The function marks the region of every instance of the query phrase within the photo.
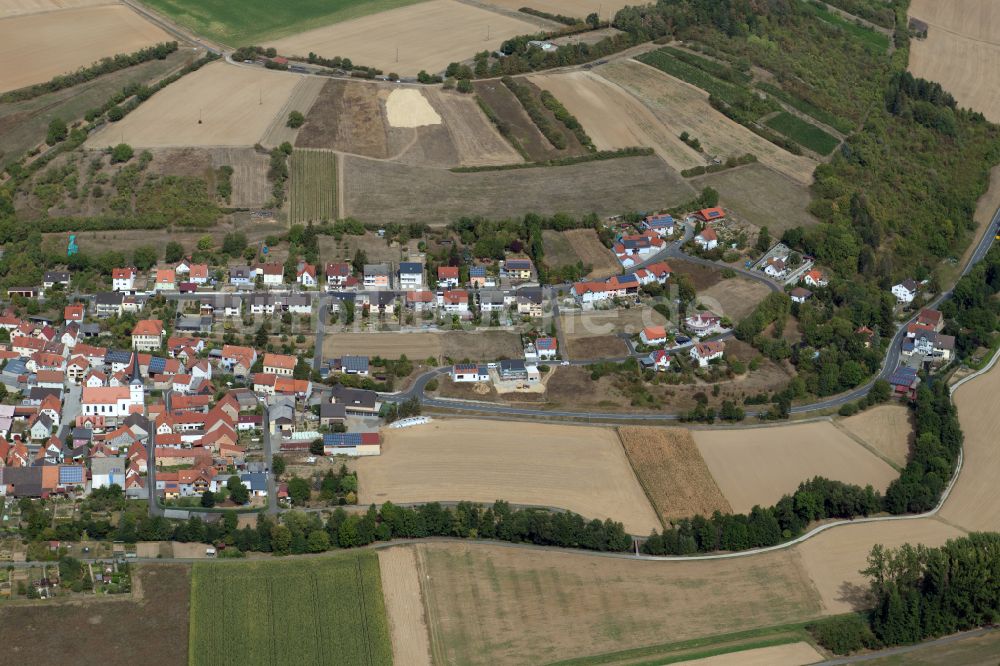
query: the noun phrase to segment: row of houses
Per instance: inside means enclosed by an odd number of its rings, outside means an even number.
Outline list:
[[[662,285],[666,283],[672,273],[670,266],[664,262],[657,262],[632,273],[619,276],[613,276],[605,280],[593,280],[577,282],[572,286],[570,293],[577,303],[588,309],[605,302],[618,298],[625,298],[636,295],[641,287],[655,283]]]

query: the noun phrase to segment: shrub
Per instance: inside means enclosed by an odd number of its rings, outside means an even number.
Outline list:
[[[806,627],[819,644],[835,654],[842,655],[849,654],[865,648],[872,648],[877,647],[878,641],[868,625],[857,613],[820,620]]]
[[[305,118],[303,114],[296,110],[292,110],[289,114],[286,125],[290,128],[298,128],[302,126],[305,122]]]

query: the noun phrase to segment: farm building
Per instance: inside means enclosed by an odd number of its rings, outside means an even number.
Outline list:
[[[370,456],[375,455],[380,455],[381,450],[381,436],[378,432],[356,433],[328,433],[323,436],[324,455]]]

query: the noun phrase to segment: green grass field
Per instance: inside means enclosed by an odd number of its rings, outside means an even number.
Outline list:
[[[855,129],[855,124],[849,120],[840,117],[816,106],[776,86],[762,82],[757,82],[756,87],[768,94],[773,96],[800,111],[846,135],[852,133]]]
[[[392,653],[377,556],[373,550],[337,554],[328,557],[250,562],[199,563],[194,566],[191,589],[189,659],[191,665],[224,665],[243,666],[267,663],[310,664],[362,664],[372,666],[392,664]]]
[[[672,53],[673,49],[663,48],[637,56],[636,60],[655,67],[668,74],[698,87],[730,104],[745,94],[746,90],[745,86],[731,83],[718,78],[707,71],[694,65],[679,59]],[[693,60],[698,57],[685,54],[688,58]]]
[[[236,47],[257,44],[307,30],[416,3],[422,0],[288,0],[284,2],[272,2],[268,0],[244,0],[238,3],[227,0],[141,0],[148,6],[194,32],[222,44]]]
[[[290,223],[301,223],[311,221],[334,220],[337,216],[337,195],[336,156],[333,152],[321,151],[295,150],[291,156],[290,173]]]
[[[840,28],[850,35],[881,53],[885,52],[889,46],[889,37],[883,33],[847,19],[842,16],[831,11],[823,5],[817,4],[809,0],[805,0],[805,4],[822,20]]]
[[[839,143],[837,139],[821,129],[787,112],[783,111],[765,122],[767,126],[809,149],[824,156],[829,154],[836,148]]]

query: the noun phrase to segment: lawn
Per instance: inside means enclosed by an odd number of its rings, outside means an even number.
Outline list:
[[[276,560],[241,563],[199,563],[194,566],[191,589],[189,664],[200,665],[277,663],[324,664],[392,664],[392,653],[377,556],[373,551],[358,551],[313,559]]]
[[[267,0],[248,0],[237,3],[226,0],[142,0],[148,6],[197,33],[226,45],[239,47],[285,36],[310,29],[413,4],[421,0],[293,0],[276,4]],[[320,54],[332,57],[338,54]]]
[[[314,221],[334,220],[337,216],[336,201],[337,184],[335,163],[336,159],[335,153],[324,151],[311,151],[299,149],[293,152],[291,159],[290,190],[290,222],[295,223]]]
[[[765,122],[766,125],[805,147],[821,155],[828,155],[836,148],[839,143],[837,139],[821,129],[783,110]]]

